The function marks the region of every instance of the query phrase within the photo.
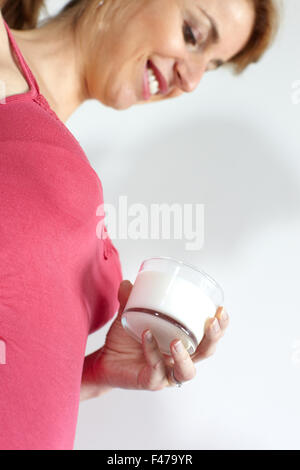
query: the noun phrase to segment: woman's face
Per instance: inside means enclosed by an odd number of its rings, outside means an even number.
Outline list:
[[[246,45],[253,27],[254,15],[252,4],[249,0],[132,0],[126,1],[122,0],[120,9],[116,11],[109,22],[109,27],[102,29],[93,51],[89,57],[87,73],[87,85],[90,97],[101,101],[104,105],[119,109],[125,109],[137,104],[175,97],[185,92],[191,92],[196,88],[205,72],[213,69],[232,58]]]

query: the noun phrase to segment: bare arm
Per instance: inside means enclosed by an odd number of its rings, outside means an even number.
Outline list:
[[[85,357],[84,365],[83,369],[81,386],[80,395],[80,401],[84,401],[89,399],[98,397],[104,393],[112,390],[112,387],[102,384],[99,380],[99,367],[97,370],[97,380],[95,380],[94,367],[97,360],[101,354],[102,348]]]

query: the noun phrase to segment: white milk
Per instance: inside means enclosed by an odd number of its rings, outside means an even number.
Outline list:
[[[154,315],[150,315],[146,313],[139,312],[139,308],[146,308],[156,312],[165,314],[171,317],[192,332],[195,336],[199,345],[204,333],[205,323],[208,317],[213,317],[216,312],[216,306],[208,296],[200,287],[193,283],[178,276],[159,271],[146,270],[139,272],[124,310],[124,320],[131,331],[132,336],[140,340],[142,332],[146,329],[150,328],[158,342],[161,349],[165,353],[170,354],[169,345],[173,339],[178,338],[182,340],[184,345],[191,354],[198,345],[193,343],[190,336],[175,325]],[[131,308],[135,308],[136,312],[125,312]]]

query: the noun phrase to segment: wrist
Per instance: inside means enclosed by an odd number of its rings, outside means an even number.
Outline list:
[[[85,357],[83,369],[81,386],[80,393],[80,401],[82,401],[93,398],[97,398],[103,394],[112,390],[111,386],[106,384],[105,378],[103,372],[101,368],[101,362],[100,360],[103,348],[100,349],[89,355]]]

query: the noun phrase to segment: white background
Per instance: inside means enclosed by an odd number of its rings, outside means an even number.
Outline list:
[[[213,357],[197,364],[197,376],[180,389],[174,388],[158,392],[115,390],[98,398],[80,404],[76,449],[300,449],[300,311],[299,288],[300,192],[300,91],[293,90],[293,84],[300,79],[300,5],[298,0],[287,0],[285,6],[280,35],[275,44],[260,63],[252,66],[241,77],[235,77],[226,70],[207,74],[197,91],[176,99],[123,111],[112,110],[93,100],[85,103],[76,111],[67,124],[85,150],[103,185],[105,202],[118,206],[119,195],[128,196],[128,204],[143,203],[150,209],[150,203],[205,203],[205,244],[201,251],[185,251],[185,240],[114,240],[122,261],[124,279],[134,281],[142,259],[152,256],[173,256],[203,268],[220,282],[225,292],[225,305],[230,314],[231,324]],[[102,346],[109,324],[102,330],[90,336],[87,354]],[[65,2],[51,2],[50,13]]]

